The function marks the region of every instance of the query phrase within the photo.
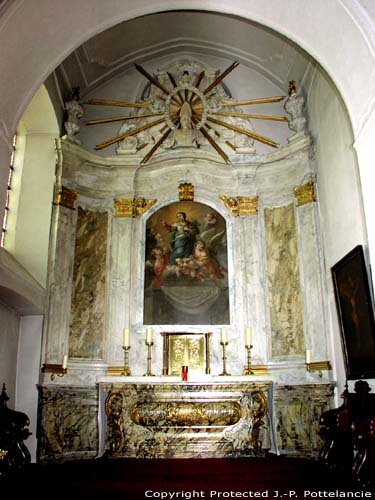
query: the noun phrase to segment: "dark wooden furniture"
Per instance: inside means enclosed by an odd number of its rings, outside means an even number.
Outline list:
[[[374,483],[375,477],[375,394],[368,394],[371,390],[367,382],[360,380],[355,383],[355,393],[350,393],[346,389],[342,396],[344,401],[339,408],[324,412],[320,418],[320,428],[319,432],[325,443],[320,452],[320,457],[328,467],[339,470],[346,474],[350,474],[353,480],[363,485]]]
[[[24,413],[12,410],[7,407],[7,402],[9,398],[6,393],[5,385],[4,383],[0,397],[0,477],[15,469],[18,469],[31,461],[30,453],[23,441],[31,435],[27,428],[30,423],[28,416]]]

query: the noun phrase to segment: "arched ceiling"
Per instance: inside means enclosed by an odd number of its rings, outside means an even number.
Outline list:
[[[196,11],[171,11],[144,16],[121,23],[95,36],[81,45],[61,63],[54,73],[54,85],[57,83],[61,101],[68,98],[72,88],[79,85],[82,97],[92,93],[97,89],[128,70],[137,62],[147,66],[147,62],[169,55],[192,53],[208,56],[214,56],[231,61],[237,60],[241,64],[261,74],[286,94],[289,80],[293,79],[302,85],[313,60],[292,42],[286,38],[265,27],[249,21],[224,14]]]

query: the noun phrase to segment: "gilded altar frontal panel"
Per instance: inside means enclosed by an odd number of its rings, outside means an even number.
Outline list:
[[[106,212],[103,213],[85,210],[78,208],[72,287],[71,311],[69,343],[69,356],[85,358],[102,358],[105,310],[105,276],[108,217]]]
[[[266,260],[268,283],[268,299],[271,328],[271,340],[272,356],[284,356],[302,354],[304,349],[302,306],[300,288],[300,279],[295,221],[293,204],[287,206],[264,210],[266,249]]]

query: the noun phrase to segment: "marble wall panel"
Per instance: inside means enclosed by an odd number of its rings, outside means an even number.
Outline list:
[[[97,423],[98,399],[96,389],[78,388],[66,386],[62,387],[56,386],[52,387],[45,386],[39,388],[39,414],[38,431],[39,441],[38,458],[40,462],[57,461],[72,458],[87,458],[96,456],[98,445],[98,428]]]
[[[274,415],[275,421],[277,449],[280,454],[294,456],[317,456],[323,442],[319,436],[319,419],[321,414],[332,407],[333,401],[333,384],[304,384],[306,385],[282,386],[277,386],[275,391],[274,400],[275,410]]]
[[[300,287],[300,280],[294,212],[293,204],[287,206],[264,210],[267,278],[268,282],[268,296],[271,331],[271,342],[272,356],[290,356],[302,354],[305,348],[303,330],[302,305]]]
[[[71,312],[69,342],[69,355],[73,357],[86,358],[103,358],[103,342],[104,336],[106,303],[105,298],[107,245],[108,217],[107,212],[96,212],[83,209],[79,207],[77,221],[72,290]]]

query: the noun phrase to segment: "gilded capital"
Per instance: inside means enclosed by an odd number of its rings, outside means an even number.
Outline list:
[[[142,214],[147,211],[150,207],[156,203],[157,199],[152,199],[148,200],[142,197],[137,198],[127,199],[114,199],[115,217],[133,217],[138,216]]]
[[[194,186],[190,183],[181,183],[179,186],[179,201],[194,201]]]
[[[77,192],[67,188],[61,185],[57,185],[56,187],[55,196],[55,202],[54,200],[55,205],[58,205],[63,206],[70,209],[74,209],[74,204],[77,197]]]
[[[295,197],[297,202],[297,206],[301,206],[308,203],[316,201],[315,200],[315,194],[314,185],[312,181],[309,181],[308,183],[301,185],[295,187],[294,190]]]
[[[258,211],[258,196],[252,197],[248,197],[238,196],[239,215],[256,215]]]
[[[258,211],[258,196],[252,197],[236,196],[238,197],[228,197],[224,195],[219,195],[219,197],[223,202],[227,209],[231,212],[234,217],[250,215],[256,215]]]
[[[114,199],[115,217],[133,217],[134,213],[134,199],[132,198],[130,199]]]

